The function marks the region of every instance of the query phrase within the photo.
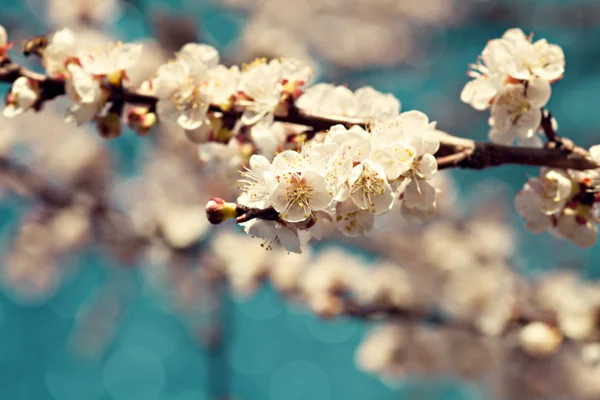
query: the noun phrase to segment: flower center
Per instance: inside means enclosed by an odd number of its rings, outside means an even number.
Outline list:
[[[363,196],[365,201],[372,207],[375,205],[372,200],[372,196],[379,196],[384,194],[385,190],[385,182],[376,172],[369,170],[364,170],[359,178],[354,184],[351,190],[351,194],[362,191]]]
[[[297,173],[291,173],[283,178],[288,185],[285,197],[287,201],[286,211],[290,209],[293,205],[297,205],[301,208],[311,209],[309,202],[314,192],[314,188],[307,185],[306,181]]]

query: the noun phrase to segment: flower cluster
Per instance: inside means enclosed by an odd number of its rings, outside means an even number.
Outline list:
[[[299,108],[317,114],[329,114],[353,117],[360,117],[370,119],[383,119],[392,117],[396,115],[400,112],[400,102],[392,95],[379,92],[369,86],[362,87],[354,92],[344,86],[337,86],[326,83],[321,83],[306,89],[305,93],[297,100],[296,105]]]
[[[596,170],[582,172],[578,171],[542,168],[539,178],[531,178],[517,195],[515,201],[517,211],[526,221],[527,228],[535,233],[539,233],[550,230],[558,236],[566,238],[581,247],[592,247],[596,241],[598,229],[597,225],[600,200],[598,193],[598,185],[600,181],[600,172]],[[591,147],[590,152],[595,161],[600,162],[600,145]]]
[[[368,131],[358,126],[348,129],[341,125],[332,126],[323,142],[308,143],[299,151],[288,150],[280,153],[270,162],[264,156],[251,156],[249,168],[241,175],[240,188],[243,192],[237,202],[248,207],[263,209],[271,207],[278,213],[278,221],[252,220],[243,224],[246,231],[250,234],[264,239],[268,247],[280,241],[289,251],[300,252],[300,239],[306,240],[312,237],[321,238],[329,226],[335,226],[347,236],[355,236],[371,233],[374,223],[374,217],[389,212],[396,201],[402,201],[402,213],[410,218],[423,219],[433,216],[436,206],[436,189],[427,182],[437,173],[437,162],[433,155],[439,147],[439,140],[434,131],[435,123],[430,123],[426,115],[416,111],[409,111],[385,120],[378,120]]]
[[[28,52],[34,52],[40,56],[49,77],[65,81],[65,91],[71,103],[66,115],[66,121],[74,121],[80,124],[95,121],[102,136],[111,137],[117,136],[120,132],[119,115],[110,112],[112,103],[109,99],[112,87],[120,87],[126,76],[126,70],[134,66],[141,57],[142,45],[111,43],[106,46],[90,48],[78,42],[73,32],[67,28],[54,33],[46,42],[38,43],[34,41],[26,46]],[[7,98],[7,106],[4,111],[5,116],[14,117],[30,109],[38,110],[47,94],[42,91],[39,81],[23,76],[15,81]]]
[[[462,90],[461,100],[478,110],[491,109],[489,138],[494,142],[509,145],[517,140],[520,145],[534,146],[540,143],[536,135],[542,121],[542,109],[549,100],[551,93],[550,84],[560,80],[563,76],[565,64],[564,54],[561,48],[542,39],[532,42],[532,36],[527,36],[518,28],[507,30],[502,38],[489,41],[476,64],[472,64],[468,75],[473,78]]]

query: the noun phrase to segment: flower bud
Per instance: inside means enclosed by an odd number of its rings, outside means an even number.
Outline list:
[[[556,352],[563,340],[562,334],[555,328],[541,322],[533,322],[522,328],[519,334],[519,342],[524,351],[533,356],[538,357],[548,357]]]
[[[98,117],[96,120],[96,124],[98,131],[103,138],[108,139],[112,139],[121,136],[121,119],[119,114],[110,112],[102,117]]]
[[[228,219],[235,218],[238,216],[237,210],[236,209],[237,207],[235,203],[228,203],[223,200],[219,198],[211,198],[206,206],[206,214],[208,219],[211,224],[217,225]]]
[[[130,128],[136,132],[139,136],[145,136],[149,134],[152,128],[157,122],[157,117],[155,113],[151,112],[145,107],[135,107],[128,112],[127,117],[127,123]]]

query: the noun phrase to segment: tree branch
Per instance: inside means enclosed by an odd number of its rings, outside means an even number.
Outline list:
[[[586,150],[574,146],[572,142],[558,137],[552,127],[550,113],[545,111],[542,126],[549,140],[557,143],[544,149],[507,146],[464,139],[440,132],[440,148],[436,155],[440,169],[454,168],[481,169],[508,164],[535,166],[580,170],[600,168],[600,165],[593,161]],[[298,108],[290,100],[286,113],[275,115],[275,121],[305,126],[309,129],[308,140],[318,132],[327,130],[332,126],[339,124],[349,127],[355,125],[366,127],[368,120],[343,116],[309,113]],[[23,76],[39,82],[42,93],[42,102],[65,94],[65,80],[45,76],[31,71],[6,59],[0,67],[0,82],[10,83]],[[110,93],[109,102],[118,102],[155,107],[158,100],[155,96],[147,95],[128,89],[120,88]],[[227,120],[239,120],[243,112],[240,108],[225,111],[212,104],[209,112],[219,113]]]

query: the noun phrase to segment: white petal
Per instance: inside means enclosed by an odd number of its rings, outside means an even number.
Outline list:
[[[589,150],[590,153],[593,160],[597,162],[598,163],[600,163],[600,145],[593,145]]]
[[[159,118],[165,121],[176,122],[179,117],[181,112],[175,103],[170,99],[166,99],[164,100],[159,100],[157,103],[157,114]]]
[[[302,177],[306,182],[307,186],[312,187],[313,189],[313,193],[310,199],[310,205],[313,210],[318,211],[326,209],[330,204],[333,198],[332,192],[325,178],[313,171],[309,171],[304,173]]]
[[[209,68],[215,67],[219,62],[219,53],[214,47],[204,44],[188,43],[183,46],[178,53],[178,57],[191,65],[194,65],[198,63],[202,63]]]
[[[388,179],[392,180],[407,172],[411,168],[415,158],[416,152],[412,146],[399,144],[392,148],[382,149],[373,151],[370,157],[373,161],[382,167]]]
[[[83,103],[90,104],[99,101],[101,93],[101,89],[98,81],[91,75],[78,66],[72,63],[68,65],[68,69],[71,75],[71,81],[79,99]]]
[[[518,146],[520,147],[541,148],[544,146],[544,143],[540,136],[536,134],[529,138],[519,138],[517,142]]]
[[[392,208],[395,201],[395,194],[388,182],[385,185],[384,193],[371,195],[371,204],[368,205],[371,212],[375,215],[380,215],[389,212]]]
[[[481,77],[468,82],[461,92],[460,97],[461,101],[470,105],[477,110],[484,110],[490,107],[490,104],[497,92],[497,88],[487,78]]]
[[[345,86],[337,86],[336,87],[324,95],[318,107],[321,112],[326,113],[340,115],[354,116],[356,112],[356,100],[353,92]]]
[[[296,170],[302,167],[302,159],[301,155],[297,152],[292,150],[287,150],[280,153],[273,159],[273,169],[278,172],[284,172],[292,170]]]
[[[530,184],[526,184],[522,190],[518,192],[515,198],[515,207],[519,215],[521,215],[525,220],[527,229],[535,233],[541,233],[551,228],[552,222],[551,217],[541,212],[541,199],[539,195]]]
[[[193,106],[183,110],[177,119],[177,123],[184,129],[191,130],[199,128],[203,123],[205,119],[208,108],[208,104],[206,100],[201,101],[196,103]]]
[[[539,127],[541,123],[542,116],[542,112],[540,108],[531,108],[519,117],[516,122],[514,127],[517,132],[518,138],[525,139],[534,136]]]
[[[404,192],[404,205],[409,208],[416,208],[422,210],[427,210],[431,208],[435,202],[437,193],[434,187],[427,182],[422,180],[416,180],[412,179]]]
[[[550,98],[551,94],[551,88],[550,83],[546,80],[538,77],[534,77],[530,82],[527,88],[526,96],[530,103],[532,107],[539,108],[544,107]]]
[[[22,114],[25,110],[22,108],[18,108],[11,104],[11,105],[6,106],[3,111],[3,116],[7,118],[13,118]]]
[[[294,253],[302,253],[300,240],[298,234],[294,231],[282,225],[277,231],[277,235],[280,242],[287,251]]]
[[[7,44],[8,36],[5,28],[1,25],[0,26],[0,46],[4,46]]]
[[[503,131],[499,130],[493,127],[489,132],[488,136],[491,142],[497,144],[508,145],[512,145],[516,138],[516,132],[514,129],[510,129]]]
[[[424,179],[429,180],[437,173],[438,167],[436,158],[430,154],[425,154],[419,163],[418,172]]]
[[[124,45],[117,47],[115,52],[115,56],[118,57],[117,62],[117,66],[119,70],[124,70],[129,69],[135,66],[139,62],[142,55],[143,45],[141,44],[124,44]]]

